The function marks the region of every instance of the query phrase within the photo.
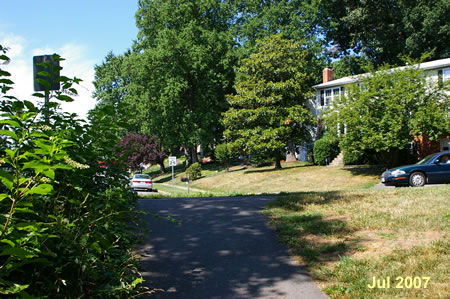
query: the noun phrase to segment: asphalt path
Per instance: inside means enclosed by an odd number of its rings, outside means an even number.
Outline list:
[[[144,211],[161,216],[156,218],[152,215],[145,216],[146,224],[152,230],[145,235],[145,243],[137,250],[142,256],[142,262],[145,269],[142,273],[148,287],[165,290],[148,297],[155,298],[327,298],[311,279],[306,269],[295,263],[289,255],[287,247],[278,242],[275,232],[267,224],[269,219],[260,212],[265,204],[274,198],[267,197],[220,197],[218,198],[186,198],[182,199],[160,198],[152,198],[140,199],[139,204]],[[167,216],[173,217],[177,222],[166,221]]]

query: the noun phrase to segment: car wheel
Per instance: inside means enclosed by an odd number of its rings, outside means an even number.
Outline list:
[[[415,172],[411,174],[409,180],[410,186],[415,187],[420,187],[425,185],[425,176],[423,173],[419,172]]]

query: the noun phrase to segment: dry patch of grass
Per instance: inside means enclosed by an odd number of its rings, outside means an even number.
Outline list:
[[[284,163],[282,170],[274,170],[272,166],[267,167],[246,169],[239,167],[229,172],[221,171],[213,176],[210,176],[194,181],[192,186],[201,189],[216,192],[264,193],[293,192],[318,191],[345,190],[360,187],[370,187],[375,185],[379,180],[380,170],[356,173],[353,169],[331,168],[320,166],[308,166],[300,162],[297,163]]]
[[[301,192],[282,197],[267,205],[265,214],[272,218],[271,223],[277,231],[282,242],[286,243],[299,262],[308,265],[320,285],[332,298],[444,298],[450,294],[448,283],[450,266],[448,257],[450,225],[448,216],[450,185],[432,188],[401,188],[381,190],[358,190],[315,192]],[[403,280],[407,277],[430,277],[429,286],[416,288],[405,286],[401,289],[394,285],[396,277]],[[391,288],[368,288],[374,276],[378,278],[391,277]]]

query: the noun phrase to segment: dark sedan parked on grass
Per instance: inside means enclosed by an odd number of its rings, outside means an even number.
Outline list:
[[[417,163],[412,165],[397,167],[384,172],[381,177],[381,182],[388,186],[411,186],[413,187],[422,186],[426,184],[443,183],[450,183],[450,151],[446,151],[433,154],[426,157]]]

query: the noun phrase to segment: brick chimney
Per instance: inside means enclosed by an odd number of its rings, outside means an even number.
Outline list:
[[[334,80],[334,73],[332,69],[327,67],[323,71],[323,83],[324,83]]]

